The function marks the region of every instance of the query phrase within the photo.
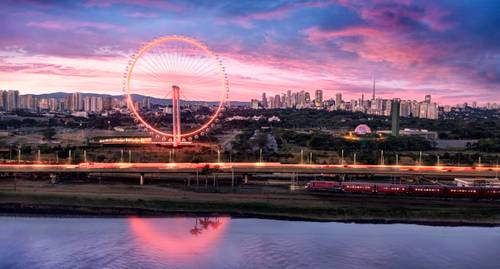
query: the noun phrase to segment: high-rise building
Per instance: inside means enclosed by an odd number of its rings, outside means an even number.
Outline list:
[[[279,94],[276,94],[274,98],[274,108],[281,108],[281,98]]]
[[[77,92],[71,94],[71,100],[69,110],[72,111],[79,111],[83,110],[83,101],[81,97],[81,93]]]
[[[112,109],[113,107],[113,98],[110,96],[106,96],[104,97],[103,98],[103,109],[106,111],[108,111]],[[82,103],[83,105],[83,102]]]
[[[438,107],[437,103],[430,103],[428,107],[427,118],[430,119],[438,119],[439,110]]]
[[[288,90],[286,96],[286,105],[289,109],[290,108],[294,107],[292,100],[292,95],[291,90]]]
[[[311,101],[311,97],[309,92],[305,92],[304,95],[304,107],[309,107]]]
[[[2,91],[2,96],[3,110],[6,111],[11,112],[16,110],[19,109],[19,91],[15,90],[10,90],[6,91]]]
[[[315,92],[315,106],[318,107],[322,107],[323,105],[323,90],[319,89],[318,88]]]
[[[89,112],[101,112],[103,109],[103,98],[99,96],[87,96],[83,99],[84,107],[84,111]]]
[[[420,109],[418,117],[421,118],[428,118],[428,115],[430,103],[426,103],[428,102],[424,102],[426,101],[420,103]]]
[[[396,99],[396,98],[392,100],[391,108],[392,126],[392,136],[399,136],[400,126],[400,99]]]
[[[31,94],[26,94],[28,95],[20,95],[19,98],[19,108],[22,109],[30,111],[37,111],[38,109],[38,101],[37,97]]]
[[[335,105],[337,110],[339,110],[341,108],[342,102],[342,93],[336,93]]]
[[[267,97],[266,98],[266,93],[264,93],[266,92],[262,93],[262,99],[261,103],[262,102],[261,104],[263,108],[268,108]]]
[[[431,102],[431,95],[425,95],[425,99],[424,102],[430,104]]]
[[[142,108],[145,109],[149,110],[151,109],[151,105],[150,98],[148,97],[146,97],[142,99]]]
[[[259,101],[256,99],[252,99],[251,102],[251,108],[254,109],[258,109],[259,107]]]
[[[269,96],[268,99],[268,107],[271,109],[275,108],[274,105],[275,105],[274,101],[274,97],[273,96]]]

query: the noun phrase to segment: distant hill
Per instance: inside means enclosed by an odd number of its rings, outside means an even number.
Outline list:
[[[55,93],[50,93],[35,95],[40,98],[55,98],[59,99],[71,94],[72,93],[58,92],[53,92]],[[216,101],[210,101],[188,100],[181,100],[181,105],[189,104],[192,105],[196,105],[207,104],[211,106],[219,103]],[[151,104],[171,105],[172,102],[171,99],[165,99],[153,97],[150,97]],[[98,93],[81,93],[82,97],[93,96],[110,97],[116,98],[120,98],[125,95],[96,94]],[[231,105],[240,106],[249,106],[250,102],[234,101],[230,101]],[[136,94],[132,94],[133,101],[140,102],[147,96]]]

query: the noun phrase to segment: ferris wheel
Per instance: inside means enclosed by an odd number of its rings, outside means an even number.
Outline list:
[[[129,63],[124,76],[124,90],[128,107],[138,125],[148,132],[154,140],[172,144],[176,147],[182,143],[191,141],[206,133],[217,122],[228,96],[229,90],[226,71],[219,57],[200,41],[188,37],[172,35],[174,36],[164,36],[145,43],[132,57]]]

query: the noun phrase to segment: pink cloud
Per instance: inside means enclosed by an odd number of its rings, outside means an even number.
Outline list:
[[[298,9],[303,8],[319,8],[324,7],[330,4],[330,2],[326,2],[312,2],[296,3],[286,4],[270,10],[255,12],[233,18],[225,19],[219,19],[219,22],[225,23],[230,22],[235,22],[242,26],[246,28],[252,28],[253,26],[252,21],[267,20],[280,20],[284,18],[291,12]]]
[[[340,37],[351,37],[358,36],[370,38],[376,38],[381,36],[385,34],[383,31],[368,27],[364,26],[360,26],[356,27],[353,27],[336,30],[321,30],[317,27],[313,27],[305,30],[305,32],[309,40],[316,43]]]
[[[10,63],[3,61],[0,64],[0,73],[11,73],[18,72],[28,74],[33,74],[56,75],[61,76],[84,77],[96,77],[108,74],[115,74],[115,72],[106,72],[89,69],[78,69],[71,67],[57,64],[45,63]]]
[[[179,4],[168,1],[156,0],[87,0],[82,6],[89,8],[95,7],[100,8],[108,8],[118,4],[138,6],[147,7],[165,10],[181,11],[185,10],[185,7]]]
[[[112,24],[95,22],[85,21],[73,21],[69,20],[65,21],[55,21],[47,20],[45,21],[33,21],[26,23],[26,26],[36,28],[47,30],[69,31],[83,29],[87,28],[91,28],[99,30],[111,30],[121,32],[125,32],[126,28],[122,26]]]
[[[337,30],[323,30],[316,28],[310,28],[305,31],[307,37],[311,42],[320,43],[327,41],[335,41],[342,50],[354,53],[366,60],[378,62],[388,62],[400,65],[412,65],[419,63],[425,62],[443,55],[447,52],[439,50],[441,48],[436,44],[430,44],[423,42],[418,42],[400,35],[395,34],[391,31],[385,31],[372,27],[350,27]],[[360,37],[360,40],[353,40],[339,39],[343,37]]]
[[[138,12],[135,12],[127,14],[127,16],[137,18],[153,18],[158,16],[158,14],[154,13]]]

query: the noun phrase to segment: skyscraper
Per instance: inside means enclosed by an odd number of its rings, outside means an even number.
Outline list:
[[[336,97],[335,102],[336,109],[340,109],[341,108],[342,100],[342,93],[336,93]]]
[[[317,107],[321,107],[323,104],[323,90],[319,89],[317,89],[315,93],[315,106]]]
[[[395,98],[395,99],[392,100],[391,108],[392,124],[392,136],[399,136],[400,128],[400,99]]]
[[[266,94],[264,91],[262,94],[262,104],[261,104],[263,108],[268,108],[268,104]]]
[[[15,90],[7,90],[9,91],[5,91],[2,93],[3,107],[4,111],[9,111],[9,112],[17,110],[19,107],[19,91]]]
[[[77,92],[71,94],[71,99],[70,104],[68,108],[71,111],[79,111],[83,110],[83,101],[81,97],[81,93]]]

